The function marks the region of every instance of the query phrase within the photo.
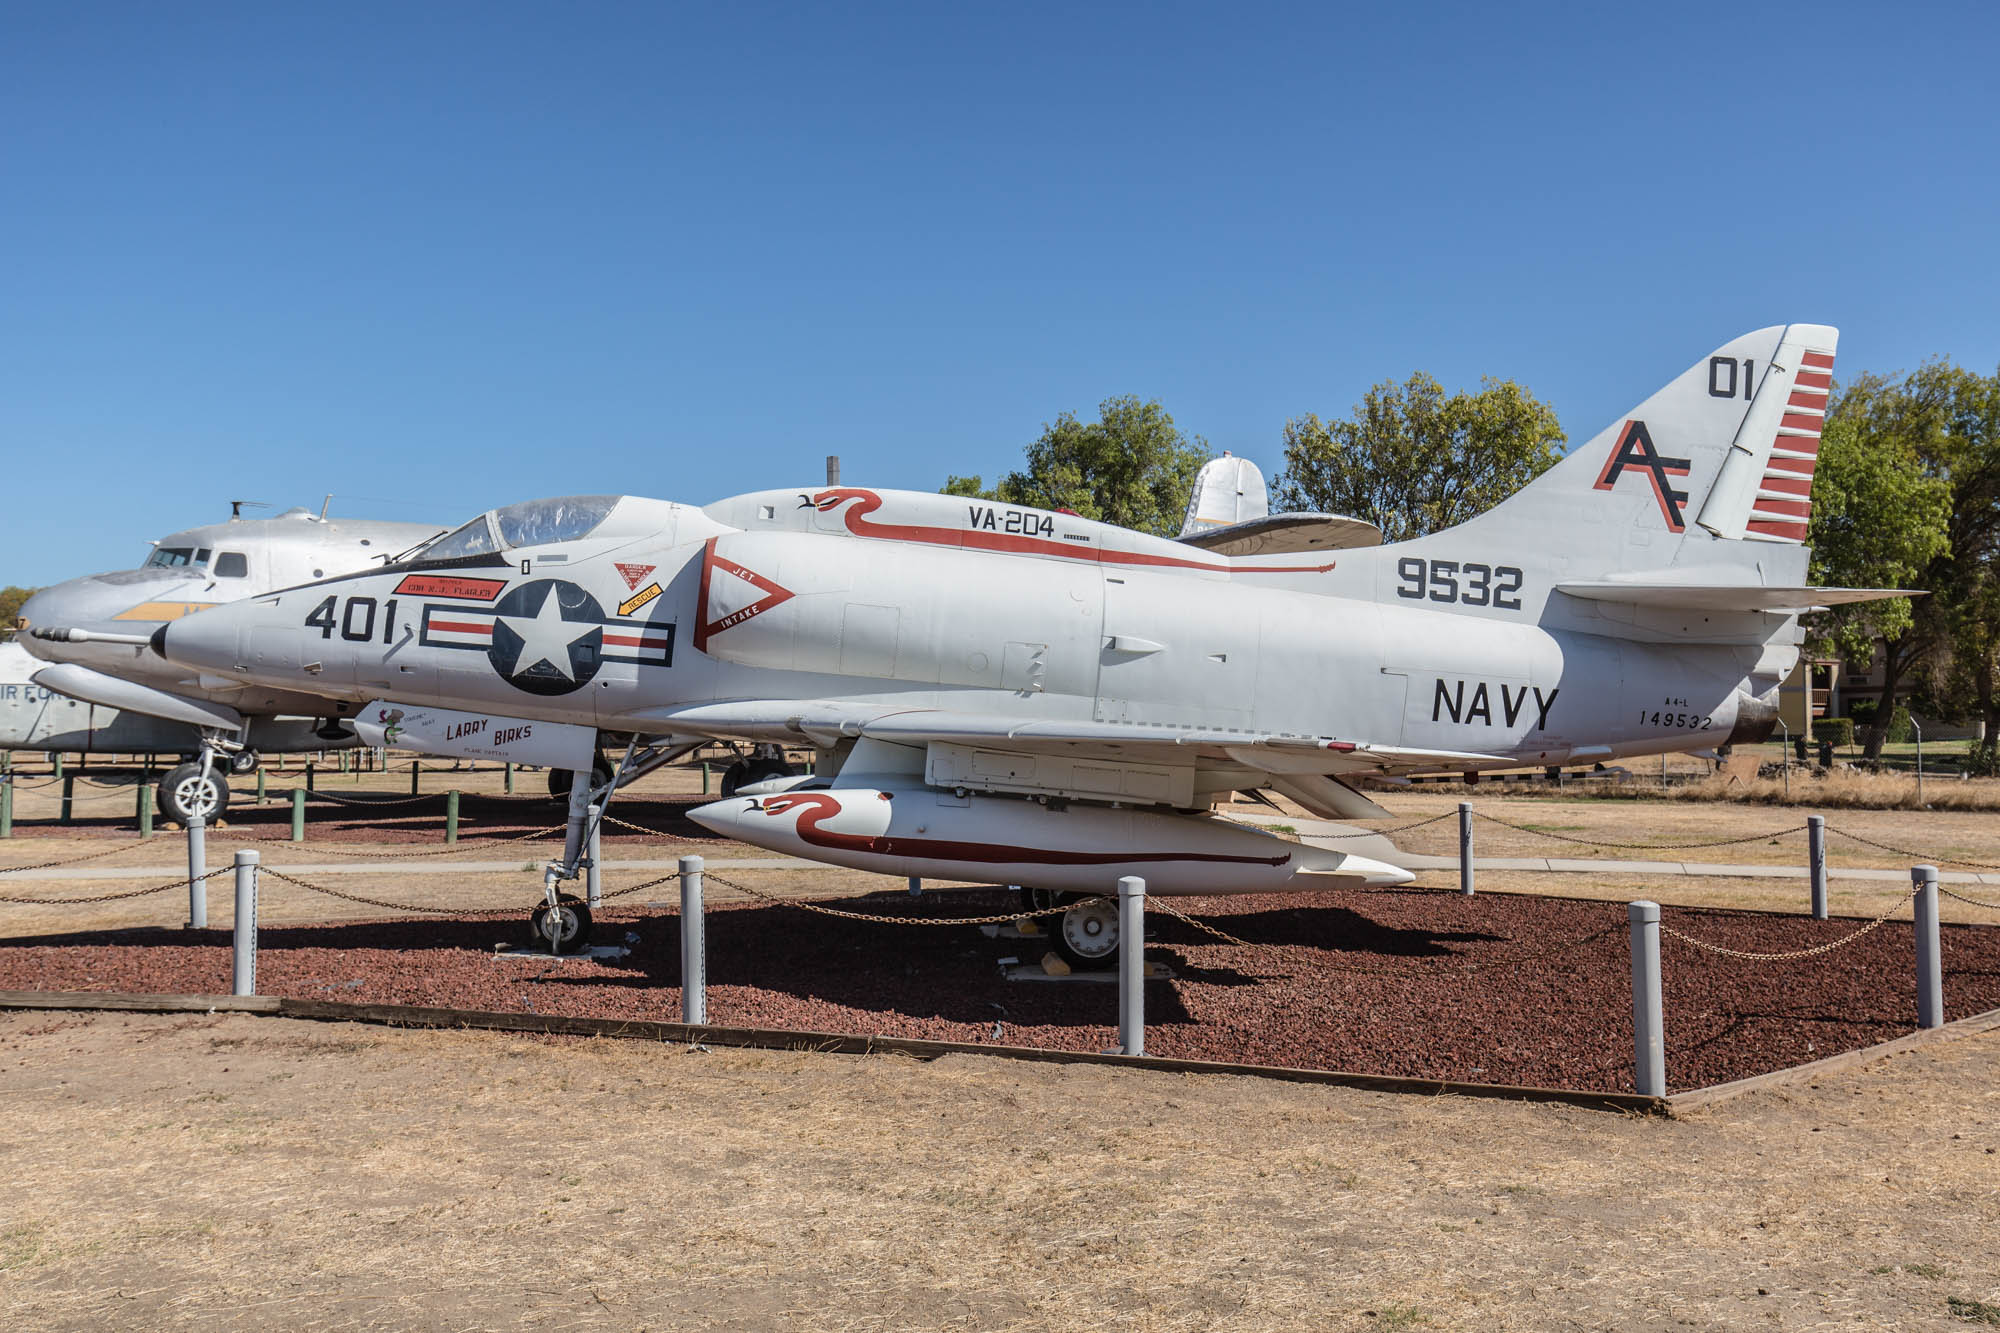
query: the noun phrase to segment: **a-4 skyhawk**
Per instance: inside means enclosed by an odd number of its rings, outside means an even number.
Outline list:
[[[428,741],[466,727],[489,755],[515,744],[554,746],[574,768],[600,737],[628,746],[619,781],[705,738],[812,745],[815,776],[766,782],[692,812],[703,825],[759,846],[848,867],[906,876],[1015,884],[1085,898],[1137,874],[1154,894],[1253,892],[1399,883],[1409,874],[1384,862],[1284,840],[1214,816],[1212,805],[1238,789],[1272,788],[1328,819],[1385,814],[1352,784],[1359,777],[1613,760],[1764,738],[1775,721],[1775,689],[1797,660],[1803,610],[1891,593],[1805,587],[1810,496],[1837,335],[1830,327],[1796,324],[1755,331],[1719,348],[1498,507],[1459,527],[1395,545],[1257,546],[1263,554],[1231,555],[1055,513],[946,496],[841,487],[762,491],[699,507],[630,496],[582,496],[517,504],[482,515],[390,568],[310,584],[173,621],[153,637],[155,650],[187,670],[363,702],[357,720]],[[540,921],[561,948],[589,924],[556,882],[576,869],[587,783],[578,782],[565,861],[552,868]],[[1060,943],[1072,956],[1101,957],[1115,947],[1115,909],[1089,900],[1061,919]]]

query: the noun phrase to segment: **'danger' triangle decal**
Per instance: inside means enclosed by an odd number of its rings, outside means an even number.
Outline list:
[[[769,579],[716,553],[716,539],[710,538],[706,547],[699,588],[699,620],[694,640],[697,651],[705,651],[711,637],[746,621],[791,599],[794,593]],[[737,580],[750,585],[763,596],[717,615],[711,599],[717,594],[733,602],[742,590]]]

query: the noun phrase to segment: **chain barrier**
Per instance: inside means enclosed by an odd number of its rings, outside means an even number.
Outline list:
[[[309,849],[316,853],[367,859],[402,860],[458,856],[532,840],[551,837],[566,830],[566,825],[555,825],[518,834],[441,849],[423,850],[394,849],[381,851],[351,849],[323,843],[299,843],[287,838],[271,838],[236,835],[235,841]]]
[[[2000,911],[2000,903],[1994,903],[1972,898],[1949,889],[1940,883],[1939,888],[1941,893],[1945,896],[1970,905],[1990,910]]]
[[[519,911],[519,907],[485,908],[454,906],[434,906],[395,902],[338,890],[304,880],[268,865],[261,865],[260,872],[282,882],[344,901],[393,910],[441,916],[491,915],[504,913],[511,914]]]
[[[1871,847],[1914,859],[1920,863],[1943,863],[1968,867],[1986,871],[2000,871],[2000,865],[1990,864],[1959,858],[1923,854],[1876,841],[1829,825],[1828,831]]]
[[[0,874],[57,868],[106,857],[122,852],[155,845],[152,841],[142,840],[119,844],[105,850],[89,852],[75,857],[17,866],[0,867]]]
[[[192,878],[184,878],[146,888],[78,897],[51,898],[47,899],[0,895],[0,903],[48,906],[93,904],[140,897],[188,886],[234,872],[234,865],[221,867]]]
[[[308,790],[306,793],[308,800],[325,800],[344,805],[370,807],[383,807],[413,804],[442,798],[447,794],[443,792],[425,793],[404,797],[377,799],[342,795],[326,791]]]
[[[786,897],[762,891],[704,869],[704,880],[738,891],[751,898],[777,905],[789,906],[837,918],[884,924],[925,927],[943,927],[1007,923],[1024,919],[1062,914],[1082,902],[1113,902],[1109,897],[1098,896],[1045,909],[1009,911],[1005,913],[972,917],[939,918],[887,916],[826,907],[819,901]],[[669,875],[658,882],[677,877]]]
[[[1475,817],[1508,829],[1538,837],[1579,845],[1634,850],[1676,851],[1704,849],[1773,840],[1806,831],[1810,825],[1803,824],[1781,830],[1764,832],[1741,837],[1686,843],[1631,843],[1592,838],[1579,838],[1511,823],[1475,809]]]
[[[1754,961],[1788,961],[1820,956],[1850,945],[1879,927],[1916,896],[1918,889],[1914,887],[1875,918],[1851,933],[1836,940],[1804,949],[1770,953],[1739,950],[1694,938],[1662,922],[1660,927],[1661,933],[1696,948],[1733,958]]]
[[[1430,818],[1380,830],[1368,830],[1339,834],[1312,834],[1313,839],[1336,840],[1373,837],[1387,837],[1415,830],[1447,820],[1456,818],[1456,811],[1451,811]],[[1268,829],[1269,825],[1253,824],[1247,826]]]

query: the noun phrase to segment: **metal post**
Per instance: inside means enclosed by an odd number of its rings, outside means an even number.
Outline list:
[[[449,844],[455,844],[458,838],[460,792],[455,788],[446,793],[445,822],[445,841]]]
[[[826,459],[826,483],[830,487],[841,485],[841,463],[838,455],[828,455]]]
[[[698,855],[679,857],[679,870],[681,885],[681,973],[683,985],[682,1021],[687,1024],[706,1024],[705,983],[705,951],[702,888],[704,859]]]
[[[421,760],[413,759],[411,765],[411,796],[420,795]]]
[[[514,795],[514,765],[511,761],[504,764],[504,790],[507,795]]]
[[[234,858],[235,893],[232,993],[238,997],[256,994],[256,970],[259,851],[246,849],[236,851]]]
[[[53,752],[53,776],[59,779],[65,777],[62,751]]]
[[[260,764],[256,776],[256,803],[261,804],[267,800],[267,772],[264,766]]]
[[[911,897],[920,897],[922,892],[922,877],[910,876],[907,880],[907,888]]]
[[[65,825],[73,821],[74,783],[74,774],[62,776],[62,791],[59,820]]]
[[[154,808],[153,800],[155,788],[152,783],[142,783],[137,786],[136,815],[141,838],[152,837]]]
[[[1143,1056],[1145,1027],[1143,986],[1144,976],[1144,918],[1145,880],[1139,877],[1127,876],[1118,880],[1119,931],[1120,1048],[1126,1056]]]
[[[294,787],[291,793],[291,840],[296,843],[305,841],[306,790]]]
[[[13,781],[11,773],[0,778],[0,839],[11,839],[13,819]]]
[[[1811,916],[1818,920],[1828,920],[1828,901],[1825,841],[1825,818],[1820,815],[1810,815],[1808,820],[1809,866],[1811,890]]]
[[[1911,722],[1916,744],[1916,799],[1920,808],[1923,804],[1923,781],[1924,773],[1921,728],[1913,714]]]
[[[1927,1029],[1941,1027],[1945,1022],[1942,989],[1939,911],[1939,873],[1936,867],[1925,865],[1912,868],[1912,879],[1917,888],[1913,911],[1916,951],[1918,1015],[1918,1027]]]
[[[1475,896],[1473,852],[1473,808],[1470,802],[1459,802],[1458,807],[1459,837],[1459,876],[1461,893],[1465,896]]]
[[[189,887],[189,929],[207,929],[207,883],[202,877],[205,873],[205,820],[201,812],[195,811],[186,828],[186,835]]]
[[[309,760],[305,761],[305,777],[306,783],[305,790],[309,792],[316,791],[316,767],[314,761]]]
[[[1641,1095],[1666,1096],[1663,1032],[1663,1007],[1660,968],[1660,908],[1657,903],[1642,900],[1628,903],[1631,953],[1632,994],[1636,1089]]]
[[[1781,746],[1781,764],[1783,772],[1785,798],[1788,803],[1790,798],[1789,775],[1789,761],[1791,750],[1788,725],[1781,718],[1778,723],[1782,733]]]
[[[708,795],[711,791],[711,766],[709,761],[704,760],[701,765],[702,773],[702,795]]]
[[[588,826],[586,886],[587,906],[594,910],[600,907],[602,895],[601,864],[601,839],[600,832],[602,807],[596,803],[591,803],[587,810]]]

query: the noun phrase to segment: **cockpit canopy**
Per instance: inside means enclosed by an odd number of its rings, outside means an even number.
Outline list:
[[[527,501],[486,512],[416,552],[412,559],[426,562],[460,559],[508,550],[578,540],[599,528],[622,497],[614,495],[581,495]]]
[[[207,566],[211,557],[211,548],[160,545],[153,548],[140,568],[182,568]]]

